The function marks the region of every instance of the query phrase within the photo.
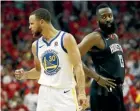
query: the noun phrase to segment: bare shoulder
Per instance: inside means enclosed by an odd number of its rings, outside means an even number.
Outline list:
[[[99,42],[101,40],[101,36],[99,32],[94,32],[90,33],[84,37],[83,42],[82,40],[83,44],[85,41],[85,43],[90,45],[91,43],[92,46],[96,46]]]
[[[66,43],[66,45],[76,42],[76,41],[73,35],[69,33],[66,33],[63,41],[64,41],[64,46]]]
[[[66,33],[64,39],[64,41],[68,41],[74,39],[73,35],[69,33]]]
[[[88,39],[90,41],[99,40],[101,37],[100,33],[96,32],[91,32],[93,33],[89,33],[89,34],[85,36],[85,39]]]
[[[93,31],[95,32],[89,33],[94,37],[92,38],[97,38],[101,36],[99,32]]]

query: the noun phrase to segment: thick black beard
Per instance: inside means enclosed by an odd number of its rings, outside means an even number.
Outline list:
[[[114,22],[111,23],[111,27],[108,27],[106,22],[106,24],[104,24],[100,22],[99,21],[99,26],[104,33],[108,35],[115,33],[116,29],[116,23]]]

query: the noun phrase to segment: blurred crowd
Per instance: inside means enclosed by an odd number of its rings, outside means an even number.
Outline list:
[[[30,49],[32,42],[36,39],[32,37],[29,29],[28,18],[30,13],[34,10],[41,7],[48,8],[44,6],[44,2],[34,1],[30,2],[26,1],[13,1],[15,2],[5,1],[7,2],[2,1],[1,4],[1,49],[1,63],[0,67],[1,73],[1,91],[0,89],[1,97],[1,111],[35,111],[37,103],[37,96],[39,85],[36,80],[24,80],[20,81],[16,80],[13,74],[15,69],[20,68],[24,68],[26,71],[34,67],[33,57]],[[125,56],[126,71],[126,75],[124,83],[123,91],[124,95],[124,100],[127,111],[137,111],[140,106],[140,20],[140,2],[131,2],[123,1],[117,2],[107,2],[111,7],[114,13],[115,21],[118,27],[117,34],[118,34],[120,43],[122,44]],[[82,40],[85,35],[95,30],[98,26],[96,20],[96,8],[99,4],[104,2],[90,1],[52,1],[54,2],[49,1],[45,1],[46,4],[50,2],[53,4],[53,9],[52,7],[54,13],[52,19],[56,19],[60,27],[60,29],[69,32],[73,34],[78,44]],[[87,77],[86,80],[86,92],[89,99],[89,97],[91,79]],[[88,66],[92,68],[92,62],[90,57],[87,54],[83,59]]]

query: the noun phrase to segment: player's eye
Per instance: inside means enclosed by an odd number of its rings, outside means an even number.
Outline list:
[[[106,19],[106,16],[102,16],[102,19]]]
[[[109,18],[112,18],[112,14],[109,14]]]

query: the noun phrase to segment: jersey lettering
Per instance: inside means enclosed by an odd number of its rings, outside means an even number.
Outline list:
[[[121,45],[117,44],[113,44],[108,47],[110,47],[111,53],[117,52],[118,51],[122,51],[123,52]]]

